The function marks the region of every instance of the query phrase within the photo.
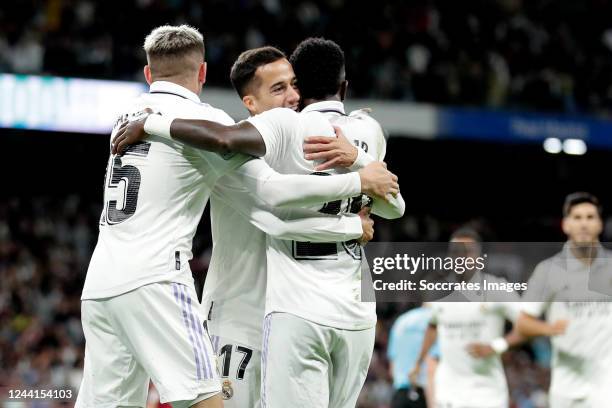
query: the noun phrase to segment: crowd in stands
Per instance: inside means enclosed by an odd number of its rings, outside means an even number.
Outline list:
[[[73,196],[63,200],[38,198],[34,199],[12,199],[0,201],[0,385],[4,390],[31,387],[38,389],[56,388],[65,390],[71,387],[73,393],[78,387],[82,374],[84,347],[84,338],[80,320],[80,295],[86,270],[96,237],[97,214],[84,207],[77,197]],[[39,403],[41,408],[54,407],[59,403],[48,401]]]
[[[141,48],[145,34],[157,25],[188,23],[205,32],[210,85],[227,86],[230,66],[241,51],[271,43],[289,53],[306,36],[323,36],[335,40],[345,49],[351,96],[395,99],[440,104],[547,111],[580,114],[609,115],[612,102],[612,0],[563,1],[533,0],[419,0],[409,1],[381,0],[374,3],[366,0],[207,0],[110,0],[102,2],[90,0],[24,0],[15,2],[4,2],[0,8],[0,71],[22,73],[133,80],[142,80],[143,53]]]

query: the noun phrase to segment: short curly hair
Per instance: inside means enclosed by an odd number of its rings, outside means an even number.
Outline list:
[[[333,41],[322,38],[308,38],[300,43],[290,57],[290,61],[293,67],[297,80],[297,84],[302,98],[323,99],[337,93],[341,84],[344,79],[344,72],[345,62],[344,53],[338,44]]]

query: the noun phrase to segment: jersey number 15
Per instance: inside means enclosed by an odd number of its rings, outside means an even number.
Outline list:
[[[118,224],[128,219],[134,215],[136,211],[141,180],[141,175],[139,169],[132,165],[124,165],[120,156],[113,156],[109,162],[105,184],[105,198],[104,213],[101,219],[111,225]],[[143,157],[147,158],[151,144],[147,142],[141,142],[130,146],[124,153],[124,157],[129,155]],[[122,202],[122,206],[117,205]]]

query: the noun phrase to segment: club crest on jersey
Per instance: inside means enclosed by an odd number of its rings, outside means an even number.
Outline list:
[[[232,398],[234,394],[234,392],[231,381],[229,380],[224,380],[222,384],[222,395],[224,400],[228,400]]]

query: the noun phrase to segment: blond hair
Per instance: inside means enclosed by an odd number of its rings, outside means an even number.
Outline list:
[[[205,49],[203,35],[196,29],[187,25],[173,26],[166,25],[155,28],[145,39],[143,47],[146,53],[148,62],[152,72],[158,75],[169,76],[179,75],[195,68],[203,61]]]

